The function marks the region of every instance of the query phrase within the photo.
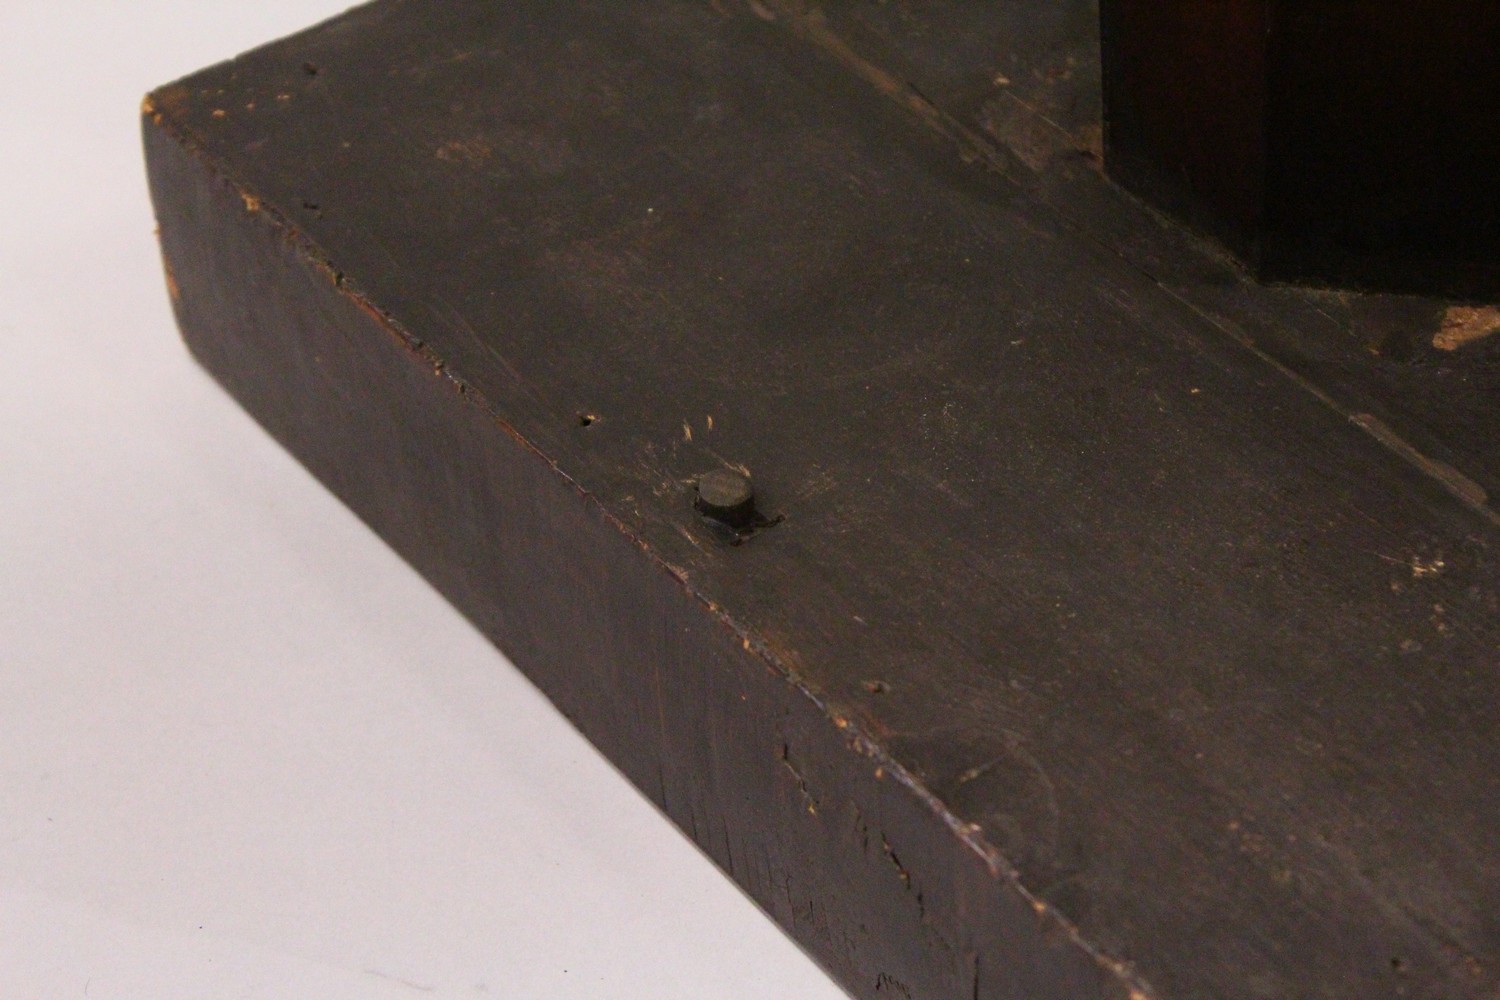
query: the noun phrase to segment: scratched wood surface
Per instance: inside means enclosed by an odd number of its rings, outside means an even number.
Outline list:
[[[1495,370],[1485,341],[1442,350],[1439,305],[1257,289],[1197,238],[1163,223],[1099,178],[1092,10],[1085,4],[720,4],[386,0],[158,91],[147,103],[148,160],[178,316],[194,352],[259,419],[498,642],[610,756],[857,997],[1493,998],[1500,983],[1500,581],[1490,489],[1498,471],[1480,407]],[[693,478],[724,465],[748,469],[776,526],[730,547],[692,511]]]
[[[1257,284],[1218,248],[1177,226],[1164,226],[1155,214],[1101,176],[1102,112],[1097,3],[1085,1],[1011,0],[990,5],[944,0],[923,3],[847,2],[821,8],[796,0],[768,0],[783,23],[853,66],[882,73],[906,97],[936,109],[978,155],[1055,208],[1060,217],[1140,270],[1232,337],[1243,339],[1327,396],[1340,411],[1398,446],[1466,499],[1496,510],[1489,497],[1500,491],[1500,451],[1492,446],[1499,428],[1494,403],[1500,392],[1500,308],[1483,302],[1453,302],[1417,296],[1363,295]],[[1487,201],[1478,199],[1474,211],[1482,218]]]

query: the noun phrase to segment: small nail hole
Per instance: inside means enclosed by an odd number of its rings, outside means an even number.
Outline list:
[[[319,73],[319,67],[310,62],[305,62],[302,67],[305,74],[310,77],[316,77]]]
[[[579,414],[577,418],[578,426],[583,427],[588,427],[596,423],[597,417],[591,414]]]
[[[890,687],[886,682],[878,680],[873,680],[864,682],[864,687],[866,691],[872,694],[885,694],[890,691]]]

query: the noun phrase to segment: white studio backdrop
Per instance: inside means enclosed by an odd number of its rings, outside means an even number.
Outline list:
[[[492,647],[266,436],[190,360],[177,338],[160,273],[139,148],[138,103],[147,89],[338,12],[327,0],[41,2],[0,0],[0,711],[0,998],[304,998],[465,997],[635,1000],[834,1000],[844,995],[604,761]]]

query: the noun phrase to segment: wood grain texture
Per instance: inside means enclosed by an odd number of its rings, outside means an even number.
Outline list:
[[[859,998],[1494,997],[1500,952],[1500,573],[1489,501],[1435,475],[1399,419],[1357,424],[1338,393],[1292,369],[1206,304],[1300,337],[1317,301],[1220,281],[1199,245],[1108,190],[1086,156],[1087,109],[1023,158],[996,119],[909,79],[918,60],[869,13],[860,33],[803,6],[385,0],[156,92],[147,106],[147,156],[179,318],[192,350],[246,407],[505,650],[621,768]],[[693,478],[726,465],[750,470],[762,509],[786,519],[740,546],[726,546],[693,511]],[[1017,19],[1010,65],[1041,65],[1078,25]]]
[[[1328,291],[1260,283],[1216,245],[1181,226],[1163,225],[1159,214],[1102,177],[1100,16],[1094,0],[1014,0],[992,5],[943,0],[927,3],[845,2],[818,9],[799,0],[764,0],[790,30],[887,80],[886,91],[919,98],[945,134],[959,136],[966,157],[994,167],[1006,184],[1048,203],[1060,225],[1125,261],[1222,331],[1264,355],[1358,425],[1392,429],[1381,438],[1401,442],[1396,449],[1495,515],[1490,497],[1500,493],[1500,452],[1491,445],[1500,430],[1500,336],[1500,311],[1432,298]]]

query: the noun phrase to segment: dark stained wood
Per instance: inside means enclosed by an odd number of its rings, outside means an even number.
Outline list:
[[[1013,84],[1066,109],[1042,127],[980,77],[888,28],[902,5],[846,5],[825,16],[780,5],[386,0],[158,91],[147,104],[147,154],[177,314],[192,351],[258,419],[497,642],[633,780],[859,998],[1489,998],[1500,986],[1500,584],[1494,513],[1393,422],[1355,423],[1340,394],[1370,382],[1320,383],[1272,358],[1261,338],[1339,344],[1310,323],[1322,299],[1219,281],[1216,259],[1103,183],[1091,161],[1089,98],[1068,101],[1065,74]],[[780,522],[733,546],[694,510],[696,477],[724,466],[751,472],[760,512]],[[1005,67],[1053,66],[1084,29],[1063,16],[1000,39]],[[1397,324],[1395,306],[1352,302],[1343,311]]]
[[[887,87],[916,94],[933,107],[948,133],[956,131],[978,151],[965,154],[1001,170],[1007,182],[1046,202],[1077,235],[1120,257],[1222,330],[1304,380],[1349,419],[1402,443],[1398,449],[1451,482],[1457,494],[1496,510],[1489,498],[1500,492],[1500,407],[1500,309],[1411,296],[1320,292],[1304,288],[1263,285],[1212,243],[1176,226],[1162,226],[1154,213],[1100,174],[1102,121],[1099,10],[1093,0],[1016,0],[996,5],[937,0],[917,6],[869,0],[844,2],[814,17],[798,0],[765,0],[792,29],[896,82]]]
[[[1493,127],[1500,118],[1500,7],[1486,0],[1431,0],[1421,3],[1324,0],[1102,0],[1109,170],[1122,182],[1220,236],[1266,278],[1378,290],[1423,292],[1461,297],[1500,297],[1500,133]]]
[[[1114,179],[1217,236],[1257,268],[1263,263],[1267,186],[1269,36],[1273,17],[1269,0],[1101,0],[1102,48],[1105,104],[1104,138],[1107,168]]]

